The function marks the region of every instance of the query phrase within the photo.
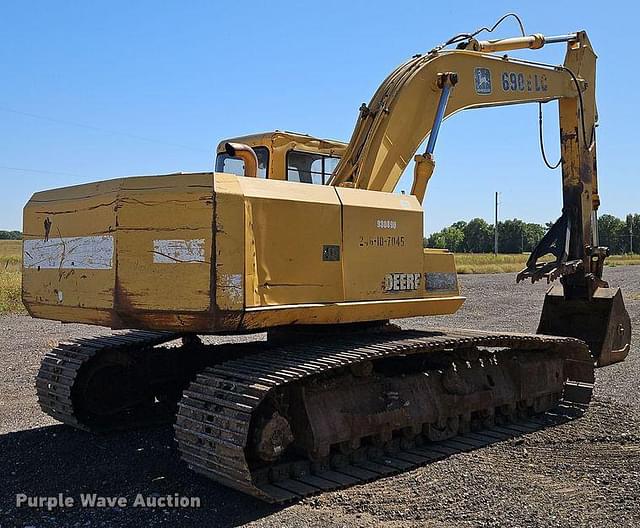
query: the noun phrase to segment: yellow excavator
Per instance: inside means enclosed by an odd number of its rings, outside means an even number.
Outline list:
[[[218,145],[215,172],[122,178],[36,193],[24,208],[23,303],[33,317],[106,326],[130,331],[60,343],[44,357],[35,383],[41,408],[60,422],[89,431],[106,431],[173,421],[179,453],[192,469],[221,483],[270,502],[281,502],[373,479],[574,417],[590,402],[595,367],[623,361],[630,349],[631,328],[620,290],[609,286],[601,277],[607,249],[598,245],[596,213],[599,203],[596,168],[595,54],[584,30],[560,36],[526,35],[481,41],[478,32],[458,35],[427,53],[414,56],[391,73],[360,112],[349,144],[281,131],[231,139]],[[459,329],[401,330],[390,319],[455,313],[462,305],[453,255],[445,250],[423,249],[423,200],[432,171],[439,128],[446,117],[462,109],[559,101],[563,205],[562,215],[536,247],[517,280],[559,279],[547,294],[536,335]],[[566,43],[565,65],[556,66],[513,58],[506,51]],[[234,344],[209,344],[202,336],[266,332],[267,339]],[[413,157],[415,165],[411,195],[392,192]],[[426,139],[426,152],[415,154]]]

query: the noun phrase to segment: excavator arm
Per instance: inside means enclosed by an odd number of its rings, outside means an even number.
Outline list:
[[[458,45],[458,49],[445,51],[437,48],[425,55],[416,55],[392,72],[379,87],[368,105],[362,104],[352,138],[330,184],[392,193],[412,157],[415,162],[412,192],[422,203],[427,185],[435,166],[433,154],[440,125],[445,118],[461,110],[523,103],[559,101],[563,204],[562,215],[533,251],[525,269],[518,275],[517,280],[561,279],[561,290],[549,291],[538,331],[584,338],[590,345],[602,365],[629,352],[630,323],[618,289],[608,289],[601,276],[607,249],[598,246],[596,214],[600,201],[598,196],[595,135],[597,116],[595,97],[596,56],[585,31],[554,37],[535,35],[491,41],[479,41],[472,37]],[[548,43],[567,42],[564,66],[554,66],[490,54],[522,48],[538,49]],[[592,336],[594,324],[593,298],[606,299],[605,314],[598,317],[600,329]],[[417,150],[429,137],[425,153],[416,155]],[[556,258],[551,262],[537,262],[549,253]],[[570,325],[566,322],[570,310],[575,315]],[[558,309],[548,308],[552,299]],[[565,323],[558,325],[556,319],[564,319]]]

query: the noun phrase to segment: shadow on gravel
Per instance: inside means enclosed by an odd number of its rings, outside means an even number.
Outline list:
[[[159,429],[98,435],[81,432],[62,425],[56,425],[0,435],[0,527],[33,525],[39,526],[234,526],[264,517],[280,509],[217,484],[188,470],[185,464],[179,460],[170,426]],[[198,508],[181,508],[169,507],[145,508],[132,506],[138,494],[152,499],[165,496],[198,497],[202,505]],[[75,506],[70,508],[38,509],[16,505],[16,497],[19,493],[40,497],[55,497],[59,494],[74,498]],[[128,507],[84,508],[80,506],[81,494],[95,494],[100,496],[127,497]]]
[[[62,526],[123,526],[130,527],[175,526],[180,527],[199,526],[232,527],[276,513],[281,507],[272,506],[215,483],[190,471],[179,459],[171,428],[96,435],[80,431],[61,425],[56,425],[0,435],[0,528],[11,526],[57,527]],[[471,437],[476,448],[570,421],[583,413],[583,408],[559,406],[537,418],[537,422],[523,421],[516,425],[494,426]],[[70,497],[76,502],[73,507],[52,509],[17,506],[16,494],[24,494],[30,497]],[[138,507],[133,504],[139,494],[146,499],[172,497],[199,498],[200,507]],[[81,494],[95,494],[102,497],[126,497],[127,507],[80,507]],[[439,458],[461,450],[451,446]],[[438,448],[447,445],[442,442],[431,444]],[[474,450],[467,443],[461,451]]]

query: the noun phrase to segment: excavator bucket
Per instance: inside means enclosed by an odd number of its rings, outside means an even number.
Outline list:
[[[553,335],[579,338],[588,344],[597,366],[604,366],[623,361],[629,353],[631,337],[631,326],[630,317],[625,307],[620,288],[598,288],[591,299],[565,299],[562,285],[558,284],[549,289],[546,294],[537,334]]]

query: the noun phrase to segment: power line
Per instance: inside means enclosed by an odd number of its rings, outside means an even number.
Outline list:
[[[25,172],[37,173],[57,175],[61,175],[77,177],[83,177],[85,176],[76,173],[72,173],[59,171],[54,171],[39,169],[34,169],[17,167],[13,167],[0,165],[0,169],[10,170],[14,171]]]
[[[88,124],[54,118],[47,116],[17,110],[2,106],[0,106],[0,111],[6,112],[55,123],[107,133],[113,135],[117,135],[147,142],[160,144],[177,147],[189,150],[201,152],[211,152],[208,149],[155,139],[130,133],[112,130]]]

